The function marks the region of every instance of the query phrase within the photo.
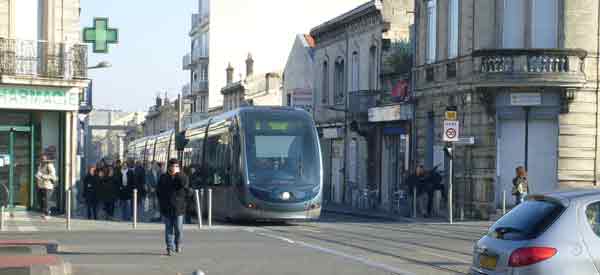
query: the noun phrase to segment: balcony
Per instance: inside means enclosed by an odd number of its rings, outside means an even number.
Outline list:
[[[83,88],[87,87],[87,45],[81,44],[53,43],[45,41],[35,41],[0,38],[0,72],[2,79],[2,83],[19,84],[31,84],[32,80],[35,84],[55,86],[75,86]]]
[[[182,97],[187,97],[191,96],[191,86],[188,82],[188,84],[184,85],[181,90]]]
[[[204,14],[193,14],[192,17],[190,36],[193,36],[194,34],[202,29],[209,24],[210,17],[208,13]]]
[[[192,94],[197,94],[199,93],[208,92],[208,81],[204,80],[200,80],[192,83],[192,88],[191,90]]]
[[[209,58],[208,53],[208,49],[206,49],[203,51],[200,49],[196,49],[198,50],[193,51],[191,58],[191,64],[194,65],[207,62]]]
[[[182,69],[185,70],[190,70],[192,67],[191,56],[189,53],[184,56],[183,55],[182,62]]]
[[[586,50],[576,49],[487,49],[477,51],[473,53],[474,63],[474,74],[473,83],[478,87],[493,87],[532,86],[541,87],[545,86],[562,87],[583,87],[586,82],[584,65],[587,54]]]

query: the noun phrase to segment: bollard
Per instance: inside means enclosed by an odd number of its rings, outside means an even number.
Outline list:
[[[69,187],[66,192],[66,227],[69,232],[71,229],[71,190]]]
[[[202,227],[202,219],[201,206],[199,196],[199,191],[200,190],[196,189],[194,191],[196,206],[197,215],[198,223],[198,228],[201,229]]]
[[[0,231],[3,231],[4,230],[4,226],[5,206],[1,206],[0,209]]]
[[[413,187],[413,206],[412,217],[415,218],[417,217],[417,194],[416,187]]]
[[[209,188],[208,191],[208,222],[208,227],[211,227],[212,225],[212,189]]]
[[[136,229],[137,227],[137,192],[138,194],[137,189],[133,189],[133,219],[132,217],[133,223],[133,228]]]
[[[502,215],[504,216],[506,213],[506,190],[503,190],[502,207]]]

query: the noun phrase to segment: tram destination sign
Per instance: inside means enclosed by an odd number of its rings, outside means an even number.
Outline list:
[[[79,109],[79,94],[66,89],[54,88],[28,87],[20,87],[0,86],[0,108],[13,109],[42,110],[53,110],[74,111]]]

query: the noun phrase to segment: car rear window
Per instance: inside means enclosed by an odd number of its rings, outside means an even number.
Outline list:
[[[488,235],[497,239],[516,240],[525,240],[537,238],[540,235],[555,221],[556,221],[565,208],[561,203],[549,200],[527,200],[516,207],[495,223],[490,229]]]

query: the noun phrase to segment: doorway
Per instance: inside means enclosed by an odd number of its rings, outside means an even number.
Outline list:
[[[34,175],[34,167],[33,163],[34,155],[34,144],[33,140],[34,134],[33,128],[29,126],[0,126],[0,187],[8,191],[8,195],[6,203],[9,208],[25,209],[30,208],[34,205],[34,193],[35,189],[33,177]]]

